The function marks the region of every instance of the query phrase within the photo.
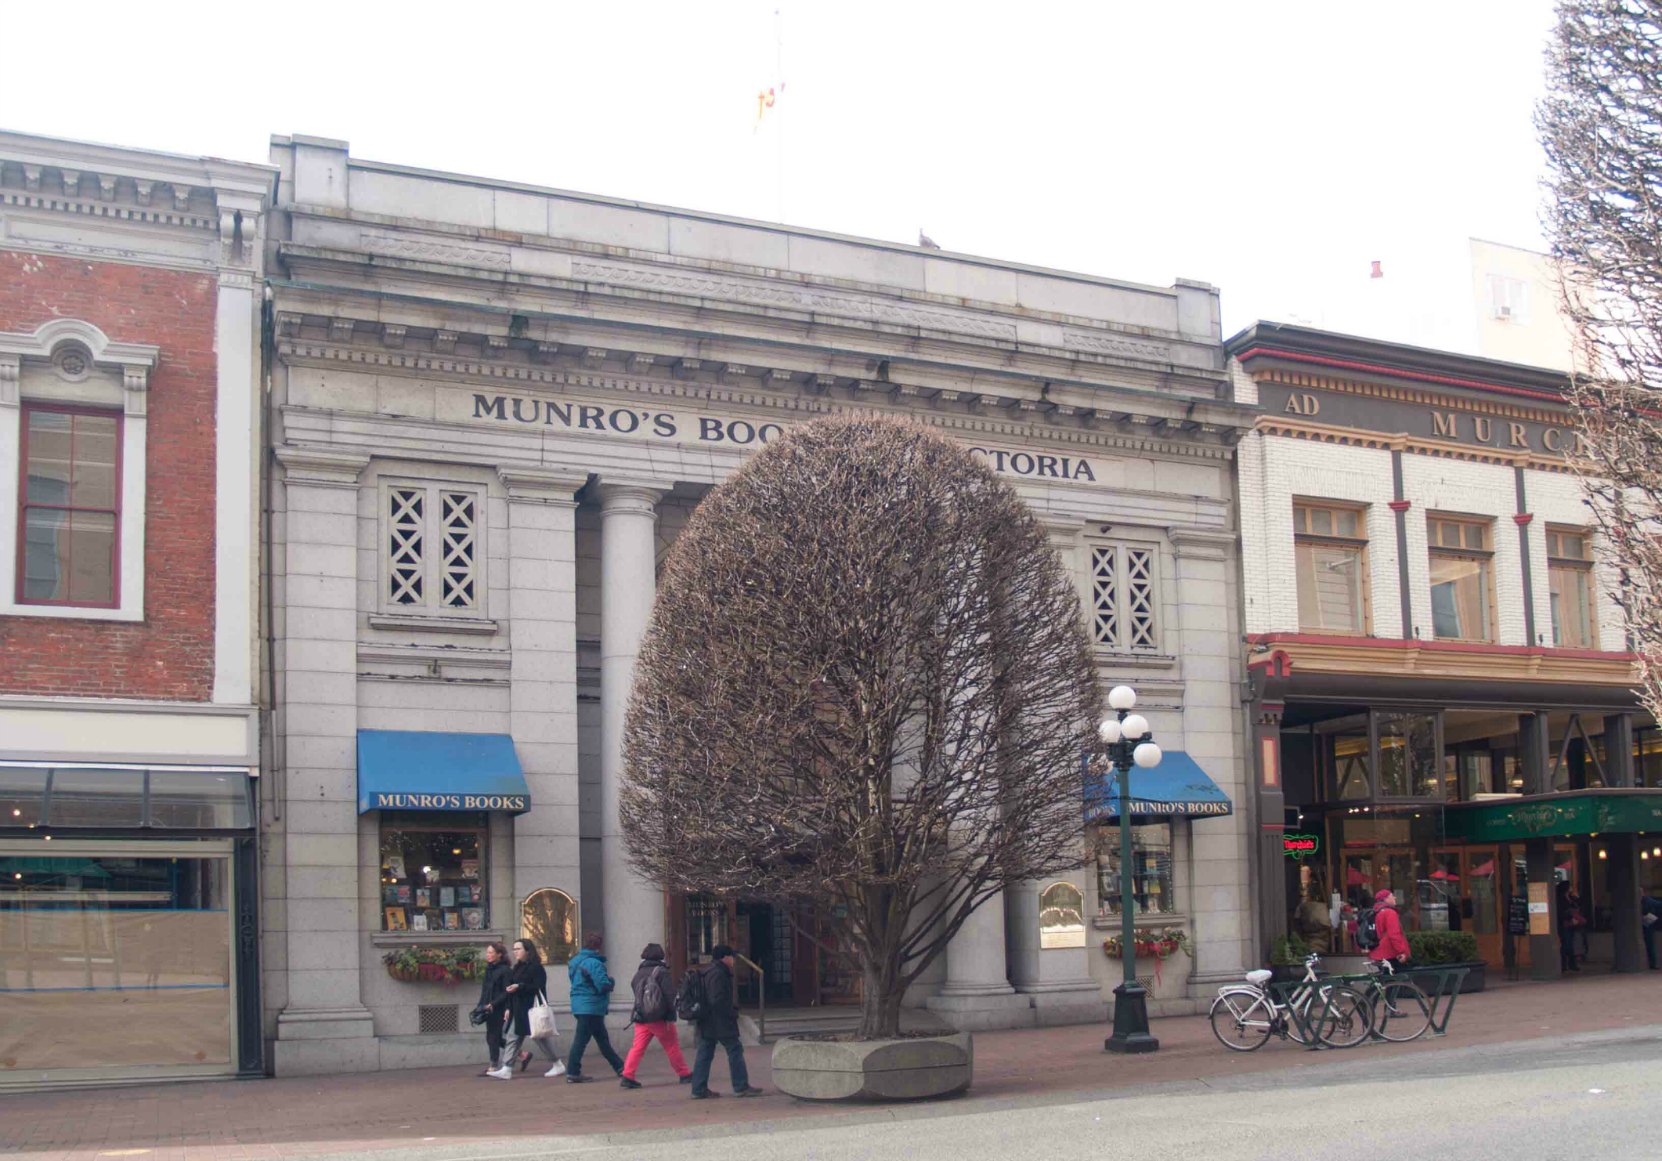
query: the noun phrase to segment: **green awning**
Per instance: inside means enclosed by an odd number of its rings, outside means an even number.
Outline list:
[[[1472,803],[1448,804],[1444,817],[1447,837],[1478,842],[1512,841],[1542,837],[1637,833],[1662,833],[1662,788],[1617,788],[1583,790]]]

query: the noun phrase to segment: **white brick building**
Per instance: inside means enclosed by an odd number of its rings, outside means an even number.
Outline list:
[[[1573,441],[1562,373],[1262,322],[1227,341],[1237,398],[1257,402],[1263,414],[1238,451],[1244,605],[1261,844],[1255,863],[1264,941],[1291,928],[1324,946],[1333,944],[1335,908],[1389,885],[1410,930],[1469,930],[1486,962],[1532,961],[1538,973],[1558,971],[1551,934],[1507,932],[1509,907],[1565,878],[1595,920],[1594,953],[1631,967],[1637,954],[1638,886],[1655,878],[1634,840],[1662,782],[1655,725],[1637,708],[1621,616],[1576,479],[1562,457]],[[1283,845],[1286,830],[1305,837]]]

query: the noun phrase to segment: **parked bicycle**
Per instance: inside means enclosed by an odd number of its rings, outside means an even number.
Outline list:
[[[1388,1041],[1407,1042],[1423,1036],[1432,1026],[1432,1003],[1417,984],[1407,976],[1397,977],[1395,966],[1388,959],[1369,963],[1370,976],[1362,990],[1369,1000],[1371,1030]]]
[[[1365,995],[1345,984],[1321,980],[1316,971],[1321,956],[1313,953],[1305,958],[1305,975],[1284,1005],[1267,990],[1272,973],[1261,969],[1246,973],[1246,983],[1221,987],[1208,1015],[1214,1035],[1228,1049],[1245,1052],[1258,1049],[1273,1035],[1305,1044],[1307,1031],[1322,1045],[1338,1048],[1354,1047],[1364,1041],[1371,1031],[1370,1003]]]

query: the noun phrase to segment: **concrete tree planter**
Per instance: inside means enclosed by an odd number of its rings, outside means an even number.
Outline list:
[[[827,1101],[888,1100],[912,1100],[953,1095],[967,1090],[972,1081],[973,1043],[970,1033],[953,1033],[875,1041],[804,1037],[783,1039],[774,1044],[771,1075],[779,1090],[798,1099]]]

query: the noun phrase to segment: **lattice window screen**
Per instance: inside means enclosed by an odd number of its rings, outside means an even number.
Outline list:
[[[420,488],[393,488],[388,490],[388,599],[391,604],[403,606],[419,606],[425,604],[426,491]]]
[[[477,603],[477,526],[479,500],[472,492],[440,492],[441,522],[441,606],[448,608],[474,608]]]
[[[1096,643],[1116,647],[1119,641],[1118,570],[1118,546],[1095,546],[1092,550],[1092,581],[1093,623]]]
[[[1096,643],[1103,648],[1121,651],[1155,651],[1159,648],[1157,621],[1157,595],[1155,581],[1155,552],[1153,548],[1110,543],[1091,547],[1091,581],[1092,627]]]

